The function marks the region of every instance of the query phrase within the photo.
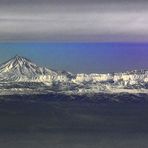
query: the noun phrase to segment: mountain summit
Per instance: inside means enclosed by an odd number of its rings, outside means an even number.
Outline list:
[[[32,92],[32,86],[30,89],[30,86],[35,85],[36,85],[33,90],[38,92],[39,88],[43,90],[42,83],[45,87],[46,85],[46,90],[51,91],[51,90],[56,92],[77,94],[86,94],[91,93],[91,94],[103,92],[104,93],[117,93],[124,92],[137,93],[141,93],[145,92],[148,93],[148,71],[146,70],[137,70],[118,73],[98,74],[83,74],[85,73],[79,74],[72,74],[66,71],[57,71],[38,66],[26,58],[17,55],[5,63],[0,66],[0,94],[5,92],[4,91],[4,87],[6,92],[6,93],[15,89],[15,91],[19,92],[20,90],[24,92],[24,88],[27,89]],[[29,86],[28,85],[29,82]]]
[[[3,81],[34,81],[32,80],[36,81],[39,80],[39,77],[47,75],[56,75],[56,72],[48,69],[46,68],[40,67],[33,63],[29,60],[26,58],[17,55],[5,63],[1,65],[0,70],[0,80]]]

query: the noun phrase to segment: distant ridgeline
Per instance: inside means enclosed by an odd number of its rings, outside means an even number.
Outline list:
[[[46,67],[40,67],[30,61],[26,58],[18,56],[17,55],[0,66],[0,95],[4,95],[25,94],[43,94],[54,93],[70,95],[88,95],[103,94],[118,94],[122,93],[135,94],[148,94],[148,70],[137,70],[118,73],[98,74],[83,74],[85,73],[79,74],[73,74],[69,72],[65,71],[60,71],[44,68]]]

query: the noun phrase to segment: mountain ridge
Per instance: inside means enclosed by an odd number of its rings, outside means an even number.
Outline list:
[[[44,84],[47,91],[51,91],[64,93],[71,94],[88,94],[104,92],[105,93],[118,93],[122,92],[133,93],[148,93],[148,70],[136,70],[124,72],[116,73],[99,74],[95,73],[87,74],[83,73],[79,74],[73,74],[69,72],[65,71],[59,71],[53,70],[43,67],[41,67],[35,64],[30,60],[24,57],[16,55],[16,56],[12,58],[6,62],[0,65],[0,86],[1,84],[0,95],[2,91],[3,93],[5,88],[7,93],[7,87],[2,87],[8,85],[9,85],[9,91],[15,90],[16,93],[20,91],[24,92],[27,91],[23,88],[27,86],[22,86],[22,84],[24,85],[28,83],[40,83],[41,87],[37,87],[33,89],[33,92],[40,90],[44,90],[44,88],[41,84]],[[17,87],[21,86],[19,87],[21,88],[15,88],[17,83]],[[27,88],[30,89],[30,87]],[[19,84],[22,83],[21,85]]]

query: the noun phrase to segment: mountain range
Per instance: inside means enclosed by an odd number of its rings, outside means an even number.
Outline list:
[[[19,56],[15,56],[0,66],[0,95],[23,94],[29,94],[52,93],[57,93],[71,95],[95,94],[102,93],[108,93],[112,94],[123,93],[140,94],[141,93],[148,94],[148,70],[136,70],[117,73],[97,74],[96,73],[88,74],[80,73],[82,74],[73,74],[69,72],[65,71],[59,71],[50,69],[36,65],[26,58]]]

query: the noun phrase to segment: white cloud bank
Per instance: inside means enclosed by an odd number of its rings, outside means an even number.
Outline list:
[[[73,4],[69,5],[65,4],[61,5],[49,5],[49,3],[41,5],[41,4],[29,4],[10,5],[6,5],[0,6],[0,42],[7,41],[47,41],[51,42],[55,41],[72,42],[76,41],[92,42],[100,42],[117,41],[121,42],[128,41],[137,42],[148,41],[148,10],[142,9],[145,5],[136,5],[131,7],[131,5],[126,6],[122,4],[115,5],[91,4],[85,4],[81,6]]]

